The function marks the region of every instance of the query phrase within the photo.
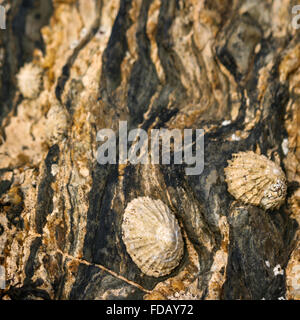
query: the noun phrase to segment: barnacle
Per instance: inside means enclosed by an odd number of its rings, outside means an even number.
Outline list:
[[[160,200],[155,200],[148,197],[140,197],[131,201],[126,207],[123,219],[122,228],[122,234],[124,243],[128,252],[132,259],[145,275],[157,277],[163,276],[168,274],[179,264],[183,254],[184,248],[181,231],[177,221],[174,215],[164,203]]]
[[[23,96],[26,98],[32,99],[37,98],[42,88],[43,82],[42,76],[43,70],[43,69],[36,65],[32,63],[26,63],[20,70],[17,76],[18,86]]]
[[[286,186],[286,179],[283,171],[277,164],[263,155],[258,155],[251,151],[247,152],[241,152],[237,154],[233,154],[233,159],[228,161],[229,166],[224,169],[229,192],[238,200],[240,200],[244,203],[262,207],[264,210],[279,208],[285,199],[287,187]]]

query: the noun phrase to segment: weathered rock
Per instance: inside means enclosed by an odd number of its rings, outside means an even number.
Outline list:
[[[179,298],[216,299],[299,299],[300,195],[300,44],[300,31],[291,26],[293,1],[244,1],[80,0],[0,1],[7,7],[7,30],[0,30],[0,244],[0,265],[5,266],[7,287],[0,294],[3,299],[170,299]],[[96,158],[98,145],[96,138],[98,129],[110,128],[117,132],[120,120],[128,120],[128,130],[139,127],[149,132],[152,128],[205,129],[205,167],[200,176],[185,176],[184,165],[138,165],[126,164],[98,165]],[[143,274],[131,259],[122,240],[121,227],[124,209],[132,199],[145,196],[159,199],[170,208],[178,220],[186,249],[178,267],[165,277],[155,278]],[[228,192],[224,172],[228,160],[241,151],[253,151],[264,155],[280,164],[287,175],[287,199],[280,208],[270,212],[238,202]],[[27,62],[42,67],[43,84],[39,93],[27,99],[18,91],[17,75]]]

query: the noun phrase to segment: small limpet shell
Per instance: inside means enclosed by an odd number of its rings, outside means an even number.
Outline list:
[[[62,140],[66,135],[66,134],[68,127],[68,114],[62,106],[54,104],[49,110],[47,114],[47,117],[46,136],[49,142],[54,143],[52,144],[57,143]]]
[[[160,277],[168,274],[180,263],[184,249],[184,244],[180,228],[174,215],[164,203],[160,200],[155,200],[148,197],[140,197],[131,201],[125,209],[122,226],[122,237],[128,253],[132,259],[142,272],[149,276]]]
[[[228,161],[229,166],[224,169],[225,173],[226,181],[228,185],[228,190],[236,199],[248,204],[259,206],[266,210],[271,209],[279,208],[285,199],[287,190],[285,174],[277,164],[263,155],[258,155],[251,151],[247,152],[241,152],[237,154],[233,154],[233,159]]]
[[[43,82],[42,76],[43,70],[43,69],[36,65],[32,63],[26,63],[20,70],[17,76],[18,86],[23,96],[26,98],[32,99],[37,98],[42,88]]]

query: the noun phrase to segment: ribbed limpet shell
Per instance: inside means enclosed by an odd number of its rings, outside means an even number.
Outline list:
[[[145,275],[156,277],[164,276],[168,274],[180,263],[184,249],[184,245],[180,228],[174,215],[167,206],[160,200],[155,200],[148,197],[138,197],[130,202],[125,209],[122,226],[122,237],[127,251],[134,262]]]
[[[237,154],[233,154],[233,159],[228,161],[229,166],[224,169],[229,192],[238,200],[240,200],[244,203],[262,207],[264,210],[279,208],[284,201],[285,200],[287,188],[285,175],[281,168],[274,162],[270,160],[265,156],[256,154],[251,151],[247,152],[241,152]]]

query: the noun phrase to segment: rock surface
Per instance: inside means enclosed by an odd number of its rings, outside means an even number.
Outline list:
[[[0,30],[0,251],[0,264],[5,268],[6,288],[0,291],[1,299],[296,299],[300,299],[300,37],[300,31],[291,26],[293,0],[224,0],[220,1],[172,0],[53,0],[9,1],[1,0],[7,11],[7,30]],[[117,132],[120,119],[128,121],[129,129],[140,127],[149,132],[152,128],[205,129],[205,166],[201,176],[186,176],[181,165],[99,165],[95,159],[99,144],[96,140],[97,130],[111,128]],[[122,241],[121,224],[124,211],[130,200],[143,196],[159,199],[169,206],[179,222],[185,242],[185,253],[180,265],[168,276],[157,278],[144,275],[132,261]],[[288,190],[286,201],[279,209],[272,212],[238,202],[228,192],[223,170],[233,153],[251,151],[265,155],[280,164],[287,177]],[[37,97],[24,97],[18,89],[18,73],[27,62],[42,69],[42,88]]]

